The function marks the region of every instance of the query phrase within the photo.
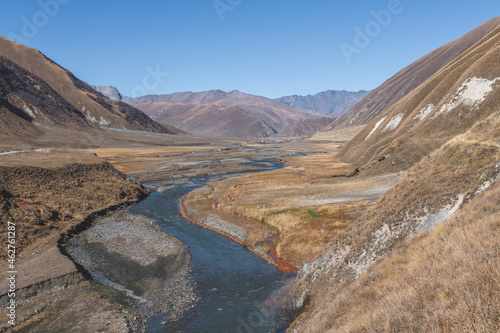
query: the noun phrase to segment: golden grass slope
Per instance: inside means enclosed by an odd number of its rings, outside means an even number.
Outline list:
[[[450,248],[454,246],[466,249],[470,244],[483,242],[484,230],[490,230],[485,245],[492,239],[498,240],[498,207],[475,197],[486,198],[481,193],[494,185],[498,194],[498,181],[500,177],[500,112],[496,112],[463,134],[456,136],[412,168],[405,176],[359,219],[333,240],[327,251],[314,262],[304,267],[298,295],[306,294],[312,296],[313,304],[295,324],[295,332],[324,332],[325,328],[334,329],[335,311],[341,311],[335,306],[324,308],[334,300],[338,300],[353,281],[358,285],[363,283],[368,269],[380,258],[395,248],[404,248],[410,245],[425,249],[426,244],[418,237],[408,240],[413,234],[432,229],[456,215],[471,219],[480,218],[476,224],[483,220],[495,222],[476,235],[472,229],[462,229],[464,244],[459,244],[434,237],[436,247]],[[414,286],[399,290],[400,297],[409,292],[407,303],[401,303],[406,309],[399,318],[394,314],[387,313],[381,325],[390,325],[373,330],[378,332],[392,326],[397,331],[419,331],[419,325],[428,321],[430,330],[449,331],[446,325],[454,325],[447,318],[463,315],[462,320],[468,316],[467,326],[475,322],[482,324],[481,332],[498,326],[498,316],[494,320],[491,311],[499,311],[494,302],[483,319],[479,303],[471,303],[467,314],[461,296],[456,296],[453,302],[462,302],[460,307],[438,308],[442,313],[419,312],[422,308],[431,309],[430,305],[425,305],[420,296],[427,297],[425,293],[418,293],[413,287],[427,288],[415,277]],[[484,270],[484,262],[475,259],[466,268],[484,275],[478,278],[485,287],[467,290],[454,287],[452,293],[468,292],[477,294],[474,302],[479,298],[491,303],[496,298],[488,291],[498,288],[497,266],[490,270]],[[429,274],[434,274],[434,286],[448,286],[446,275],[441,276],[438,270],[447,270],[448,266],[437,261]],[[362,331],[378,321],[379,317],[365,317],[364,328],[345,329],[341,331]],[[354,313],[366,311],[362,300],[356,306],[348,310]],[[402,254],[397,257],[401,263],[409,262],[415,258]],[[374,300],[382,297],[375,289],[366,291]],[[429,260],[433,252],[429,250],[422,260]],[[418,313],[417,317],[412,317],[409,309],[413,309]],[[422,264],[419,274],[423,274],[427,267]],[[492,266],[498,265],[498,261],[491,261]],[[373,314],[380,309],[371,308]],[[393,311],[398,308],[388,304]],[[448,261],[450,256],[439,260]],[[371,271],[376,271],[378,266],[374,266]],[[463,321],[456,325],[466,325]],[[315,327],[315,322],[322,323]]]
[[[335,294],[331,293],[321,301],[312,317],[301,325],[296,331],[307,332],[498,332],[500,328],[500,254],[499,250],[500,220],[500,183],[496,182],[490,189],[476,197],[464,206],[451,220],[431,231],[416,236],[395,246],[394,250],[375,264],[353,284]]]

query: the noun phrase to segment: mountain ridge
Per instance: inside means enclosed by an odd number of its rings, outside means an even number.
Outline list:
[[[374,118],[393,105],[434,74],[451,62],[493,30],[500,22],[500,17],[496,17],[477,27],[465,35],[450,42],[434,50],[429,52],[414,62],[408,65],[371,92],[359,102],[332,123],[326,130],[365,125]]]
[[[147,131],[175,134],[175,130],[166,128],[152,120],[139,110],[122,102],[113,101],[93,89],[87,84],[77,78],[69,71],[58,64],[38,50],[16,43],[0,36],[0,55],[8,59],[22,68],[35,75],[45,82],[62,97],[77,109],[89,120],[98,126]]]
[[[318,112],[331,117],[339,117],[345,112],[367,95],[370,91],[362,90],[356,92],[343,90],[338,91],[336,90],[329,90],[320,92],[313,95],[309,94],[304,96],[300,95],[294,95],[281,97],[274,100],[298,109],[308,110]]]

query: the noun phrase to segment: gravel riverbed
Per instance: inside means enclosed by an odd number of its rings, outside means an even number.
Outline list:
[[[69,245],[69,251],[75,260],[83,266],[93,277],[104,285],[113,288],[113,293],[118,295],[115,299],[121,300],[123,304],[129,306],[137,313],[139,320],[145,320],[149,317],[161,314],[168,320],[178,319],[184,312],[193,307],[198,298],[195,293],[193,283],[188,279],[190,259],[189,251],[183,243],[174,237],[165,233],[156,225],[155,221],[141,215],[133,215],[124,211],[96,221],[92,227],[73,238]]]

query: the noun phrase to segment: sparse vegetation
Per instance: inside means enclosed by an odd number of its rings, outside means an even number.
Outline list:
[[[8,167],[0,166],[0,214],[2,223],[9,221],[16,221],[16,250],[21,251],[28,245],[48,236],[64,232],[79,222],[83,221],[88,214],[95,211],[123,203],[136,201],[146,196],[147,191],[140,185],[129,181],[108,163],[104,162],[99,162],[95,164],[73,164],[52,168],[43,168],[27,166]],[[7,228],[2,228],[0,232],[1,238],[6,242]],[[38,158],[27,154],[22,157],[27,160]],[[55,165],[55,154],[47,164]],[[7,252],[2,252],[1,257],[5,256]],[[63,165],[66,157],[62,156]],[[83,158],[89,158],[82,154]],[[8,160],[4,163],[9,165]]]
[[[353,284],[326,298],[317,307],[312,319],[300,327],[301,332],[360,332],[365,331],[380,332],[384,331],[397,332],[496,332],[500,330],[500,256],[498,238],[500,231],[500,183],[496,183],[493,188],[477,197],[469,203],[450,221],[429,232],[414,237],[403,243],[399,243],[393,251],[380,260]]]

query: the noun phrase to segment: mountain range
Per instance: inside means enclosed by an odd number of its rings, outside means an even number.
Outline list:
[[[340,114],[360,100],[368,92],[329,91],[312,96],[292,96],[274,100],[259,96],[246,94],[236,90],[229,92],[218,90],[199,92],[184,92],[162,95],[150,95],[133,98],[124,96],[113,86],[92,86],[109,98],[126,102],[138,108],[160,123],[174,126],[193,134],[213,136],[246,137],[252,138],[267,137],[275,135],[284,136],[302,136],[311,134],[323,129],[332,121],[334,116]]]
[[[367,95],[369,91],[362,90],[357,92],[329,90],[315,94],[303,96],[297,95],[287,96],[275,99],[277,101],[295,108],[298,109],[308,110],[320,113],[330,117],[338,117],[345,113],[349,109]]]

